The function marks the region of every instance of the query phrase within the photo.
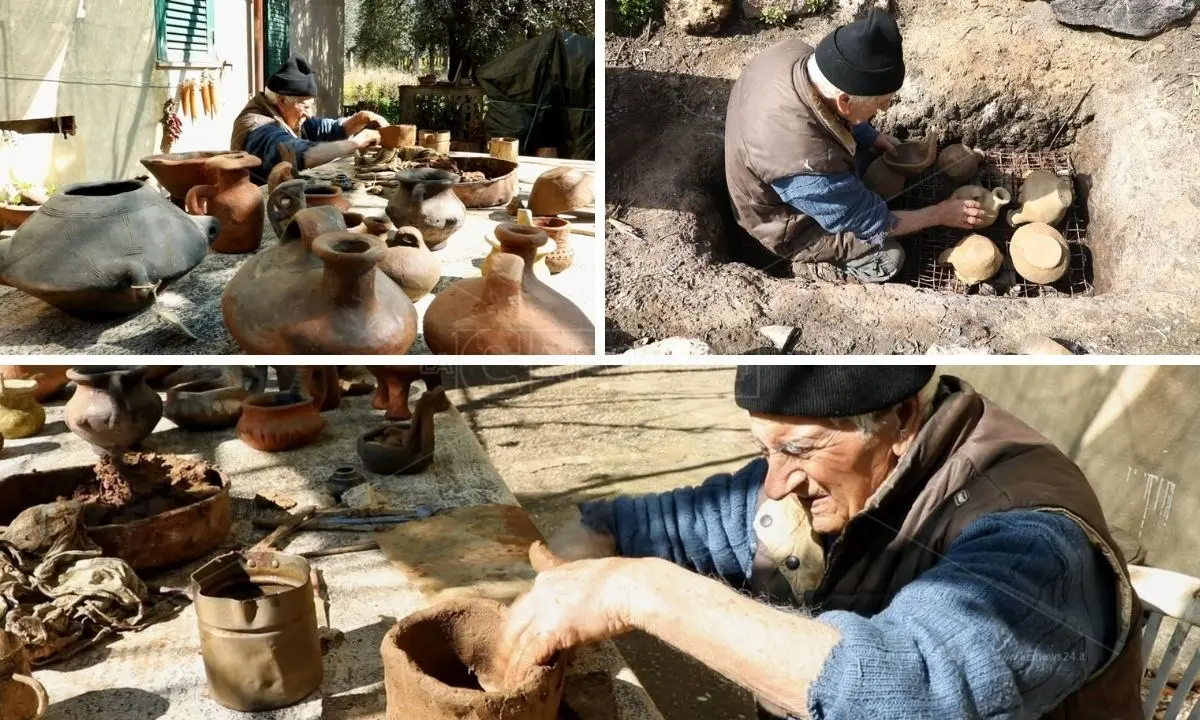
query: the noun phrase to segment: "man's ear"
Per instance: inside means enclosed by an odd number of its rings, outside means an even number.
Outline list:
[[[914,444],[918,433],[922,411],[918,396],[913,396],[902,402],[896,410],[896,414],[898,422],[897,429],[897,436],[892,446],[892,453],[898,457],[902,457]]]
[[[835,106],[840,114],[843,116],[849,116],[851,112],[852,101],[850,96],[846,93],[840,93],[835,100]]]

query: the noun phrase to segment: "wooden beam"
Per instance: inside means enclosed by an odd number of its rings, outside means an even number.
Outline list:
[[[55,134],[62,133],[64,137],[76,134],[75,116],[60,116],[56,117],[22,120],[0,121],[0,130],[14,131],[19,134]]]

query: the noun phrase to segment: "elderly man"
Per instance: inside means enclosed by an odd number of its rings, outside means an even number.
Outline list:
[[[888,108],[905,75],[900,32],[886,12],[874,11],[867,18],[842,27],[825,37],[814,50],[797,38],[778,43],[753,58],[733,87],[728,106],[725,141],[726,178],[735,216],[740,226],[768,250],[791,263],[796,276],[819,281],[885,282],[900,272],[905,252],[894,238],[937,225],[969,229],[979,224],[984,213],[978,202],[953,199],[919,210],[889,212],[887,200],[863,184],[864,170],[877,153],[894,149],[896,138],[876,132],[866,121]]]
[[[287,161],[298,171],[316,167],[353,154],[358,150],[379,142],[379,134],[375,128],[388,126],[388,122],[377,114],[365,111],[340,119],[311,117],[318,89],[315,76],[305,58],[293,55],[266,82],[267,89],[255,95],[241,111],[234,122],[231,144],[231,150],[248,152],[262,159],[262,165],[252,171],[252,178],[259,184],[265,184],[271,171],[279,162]]]
[[[933,367],[871,366],[756,366],[739,368],[734,393],[764,454],[735,473],[712,477],[696,488],[582,504],[582,520],[530,551],[539,575],[531,591],[515,603],[500,647],[512,679],[562,649],[639,628],[666,641],[750,690],[760,701],[760,718],[806,717],[826,720],[980,718],[1125,719],[1139,717],[1140,650],[1135,633],[1141,610],[1095,494],[1078,468],[1046,439],[955,377],[935,377]],[[799,609],[783,608],[752,599],[738,589]]]

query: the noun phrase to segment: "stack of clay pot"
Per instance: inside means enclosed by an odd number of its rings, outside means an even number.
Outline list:
[[[546,285],[537,277],[532,268],[537,249],[550,241],[546,233],[536,228],[507,223],[497,226],[495,232],[506,251],[495,256],[486,277],[460,279],[437,296],[426,311],[424,321],[424,337],[432,352],[451,354],[589,354],[594,348],[594,327],[585,315],[569,300]]]

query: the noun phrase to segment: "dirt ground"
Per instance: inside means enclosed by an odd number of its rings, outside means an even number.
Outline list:
[[[736,470],[757,454],[743,415],[732,398],[733,367],[698,367],[578,366],[527,368],[462,368],[447,372],[448,395],[462,413],[503,478],[545,535],[576,517],[577,502],[627,493],[660,492],[701,482],[712,474]],[[754,720],[754,708],[749,694],[697,662],[649,636],[638,633],[617,639],[617,645],[667,720]],[[1198,692],[1189,703],[1200,702]]]
[[[751,56],[772,44],[797,34],[813,44],[837,24],[826,17],[803,18],[790,27],[770,28],[737,19],[717,37],[700,38],[657,27],[637,38],[609,37],[606,46],[607,215],[625,225],[608,228],[606,270],[608,351],[619,352],[638,340],[682,336],[706,340],[716,353],[739,353],[768,343],[757,331],[768,325],[800,326],[802,353],[920,354],[935,346],[994,353],[1016,353],[1022,336],[1033,332],[1070,341],[1087,353],[1194,353],[1200,346],[1200,321],[1189,311],[1200,261],[1187,248],[1200,214],[1194,135],[1199,126],[1200,28],[1173,28],[1150,40],[1135,40],[1059,26],[1047,3],[1012,0],[901,0],[897,12],[904,38],[908,77],[892,108],[874,124],[901,137],[922,137],[931,126],[939,129],[943,142],[961,141],[989,149],[1039,150],[1066,147],[1075,166],[1077,192],[1089,216],[1088,244],[1095,273],[1096,293],[1091,297],[1019,299],[938,293],[898,283],[866,287],[805,284],[760,249],[737,240],[723,185],[723,130],[729,88]]]

